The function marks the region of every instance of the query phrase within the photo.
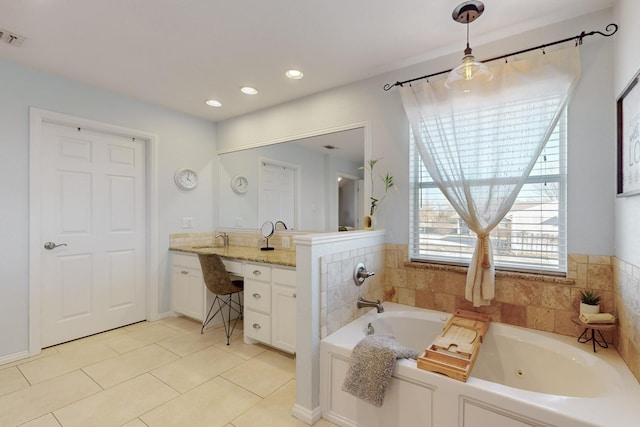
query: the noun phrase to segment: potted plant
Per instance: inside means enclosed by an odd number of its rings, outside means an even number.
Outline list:
[[[381,197],[375,197],[374,186],[374,166],[378,163],[380,159],[370,159],[367,164],[370,175],[371,186],[369,215],[365,215],[364,222],[364,228],[368,230],[375,228],[375,217],[374,215],[379,205],[386,196],[388,190],[394,186],[393,177],[387,172],[384,176],[380,175],[379,177],[382,181],[384,185],[384,191]],[[364,167],[359,168],[364,170]]]
[[[599,304],[602,297],[597,294],[591,290],[584,290],[580,292],[580,314],[597,314],[600,312],[600,308]]]

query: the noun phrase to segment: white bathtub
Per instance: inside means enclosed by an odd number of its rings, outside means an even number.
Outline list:
[[[449,314],[386,302],[385,313],[369,312],[321,341],[320,366],[320,402],[323,418],[342,426],[381,427],[489,427],[550,426],[566,427],[599,426],[631,427],[639,425],[640,386],[614,349],[600,349],[593,354],[591,345],[578,344],[574,338],[495,323],[491,324],[470,378],[466,383],[417,368],[415,360],[398,360],[383,406],[378,409],[341,390],[353,347],[364,337],[370,322],[377,333],[392,333],[402,343],[421,353],[440,332]]]

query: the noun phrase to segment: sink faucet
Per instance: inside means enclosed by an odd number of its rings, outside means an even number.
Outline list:
[[[279,220],[277,221],[276,222],[274,228],[278,229],[277,228],[279,223],[280,224],[283,226],[284,230],[287,230],[287,226],[286,225],[283,221]]]
[[[364,298],[360,297],[357,300],[357,308],[374,307],[376,308],[378,313],[382,313],[384,312],[384,308],[382,304],[379,299],[374,302],[372,301],[365,300]]]
[[[227,233],[225,232],[217,234],[214,238],[214,241],[217,247],[217,244],[218,238],[222,238],[223,242],[223,248],[228,248],[229,244],[229,237]]]

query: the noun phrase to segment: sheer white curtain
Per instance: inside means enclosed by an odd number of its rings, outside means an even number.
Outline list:
[[[474,306],[488,305],[494,297],[495,271],[489,234],[509,211],[555,126],[579,77],[580,71],[579,48],[572,47],[544,53],[537,52],[506,62],[496,61],[488,65],[494,79],[479,85],[470,80],[465,86],[449,89],[444,84],[446,76],[430,81],[425,81],[400,89],[403,104],[422,160],[431,177],[460,216],[478,237],[467,275],[466,286],[466,299],[473,302]]]

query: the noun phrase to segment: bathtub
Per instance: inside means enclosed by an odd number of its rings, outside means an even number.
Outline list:
[[[341,426],[383,427],[493,427],[556,426],[560,427],[607,426],[625,427],[638,425],[638,408],[640,404],[640,386],[620,357],[615,349],[601,349],[593,354],[591,346],[577,343],[575,338],[526,329],[493,322],[490,327],[471,375],[466,383],[417,368],[415,360],[398,360],[382,407],[377,408],[342,391],[341,387],[348,368],[353,347],[365,336],[369,322],[377,333],[391,333],[403,344],[421,353],[438,335],[450,314],[386,302],[383,314],[371,311],[322,340],[320,346],[320,404],[323,418]]]

